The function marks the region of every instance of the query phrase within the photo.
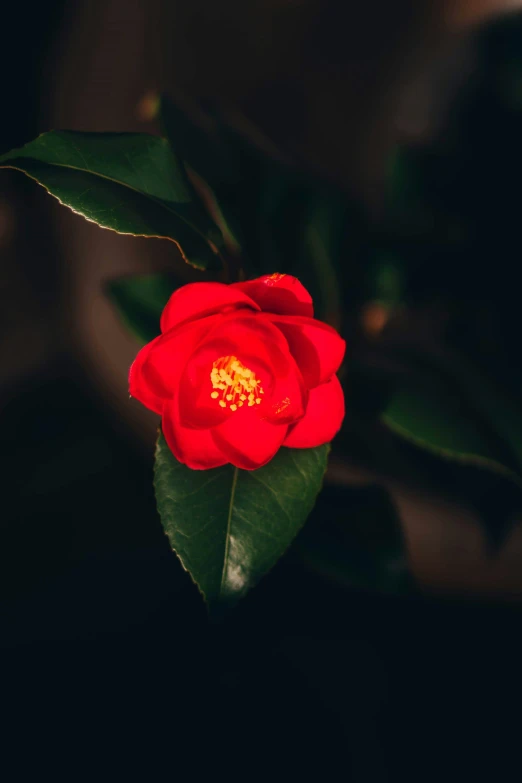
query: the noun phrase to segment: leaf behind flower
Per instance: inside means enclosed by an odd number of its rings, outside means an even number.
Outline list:
[[[173,292],[179,285],[179,280],[175,277],[166,273],[123,277],[108,282],[106,288],[107,294],[117,310],[122,320],[141,344],[145,345],[160,334],[160,317],[163,310]]]
[[[0,156],[0,166],[17,169],[34,179],[63,204],[90,221],[119,233],[168,239],[176,243],[185,261],[197,268],[204,269],[220,266],[220,251],[224,243],[220,231],[197,201],[193,200],[184,171],[166,140],[148,134],[126,133],[87,133],[67,131],[49,131],[22,147]]]

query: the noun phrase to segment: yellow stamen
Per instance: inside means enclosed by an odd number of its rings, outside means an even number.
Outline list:
[[[223,356],[214,361],[210,374],[213,391],[209,394],[213,400],[221,396],[219,406],[225,409],[230,402],[229,409],[234,413],[248,398],[248,406],[251,407],[256,404],[261,404],[264,391],[259,380],[251,369],[247,367],[235,356]],[[219,394],[220,390],[223,394]]]

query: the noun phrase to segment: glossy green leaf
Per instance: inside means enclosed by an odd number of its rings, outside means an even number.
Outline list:
[[[0,166],[18,169],[37,181],[63,204],[87,219],[118,233],[170,239],[177,244],[185,260],[196,268],[218,267],[223,240],[219,230],[198,202],[194,200],[186,181],[186,175],[165,139],[146,134],[122,133],[84,133],[65,131],[51,131],[20,148],[0,156]]]
[[[109,282],[107,286],[107,293],[127,327],[143,345],[160,335],[160,316],[168,300],[180,283],[173,276],[166,274],[156,274],[120,278]]]
[[[179,463],[173,456],[161,434],[157,445],[155,469],[155,489],[158,508],[163,526],[173,548],[205,598],[212,612],[236,603],[272,567],[283,554],[309,515],[322,485],[329,447],[325,445],[314,449],[281,449],[267,465],[256,471],[239,470],[230,465],[206,471],[194,471]]]
[[[390,428],[416,445],[427,449],[440,456],[466,464],[473,464],[505,475],[522,486],[522,414],[505,396],[491,386],[487,379],[475,375],[471,370],[460,365],[451,372],[446,368],[444,372],[432,367],[398,379],[383,415],[383,420]]]

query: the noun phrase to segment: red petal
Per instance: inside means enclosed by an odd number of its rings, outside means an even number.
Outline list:
[[[239,468],[247,470],[256,470],[268,462],[276,453],[282,444],[288,429],[286,424],[276,425],[272,424],[257,415],[257,410],[251,408],[239,411],[218,427],[211,430],[212,436],[216,445],[232,464]]]
[[[269,366],[259,361],[257,355],[251,356],[250,352],[255,345],[255,340],[250,339],[250,343],[246,342],[248,353],[238,350],[237,346],[222,340],[205,340],[201,346],[188,362],[181,378],[179,386],[180,402],[180,419],[185,426],[192,427],[199,429],[217,426],[226,420],[229,416],[236,415],[236,411],[231,411],[228,406],[224,408],[219,405],[219,400],[225,392],[219,392],[220,398],[213,399],[210,395],[214,392],[210,375],[214,362],[223,356],[238,355],[243,364],[255,373],[257,379],[261,381],[264,392],[264,398],[268,398],[274,383],[272,371]]]
[[[263,364],[272,368],[274,374],[287,375],[289,364],[292,360],[286,339],[282,332],[261,314],[253,314],[243,312],[226,316],[216,322],[216,325],[208,335],[208,341],[215,343],[219,351],[219,344],[229,352],[235,354],[242,362],[242,356],[248,356],[253,357]]]
[[[129,391],[131,396],[135,398],[149,409],[161,415],[163,407],[163,385],[158,385],[153,382],[151,383],[144,378],[143,369],[151,350],[158,343],[159,337],[146,345],[140,350],[129,371]]]
[[[278,329],[265,314],[258,312],[254,313],[244,310],[240,312],[227,314],[218,321],[213,329],[212,337],[223,335],[229,338],[238,340],[239,330],[245,335],[245,330],[250,330],[253,338],[263,342],[267,337],[281,346],[287,347],[286,341]]]
[[[335,375],[330,381],[311,390],[307,409],[304,417],[294,425],[290,427],[284,445],[293,448],[312,448],[330,442],[340,429],[345,413],[343,389]]]
[[[214,361],[222,356],[235,356],[247,367],[254,372],[263,390],[260,395],[262,402],[256,409],[258,416],[276,424],[291,424],[304,415],[307,393],[301,374],[289,352],[287,343],[281,332],[268,321],[256,315],[238,316],[232,315],[220,322],[207,336],[200,348],[188,362],[180,382],[180,419],[186,427],[205,428],[218,426],[230,416],[237,416],[239,412],[220,407],[218,399],[211,399],[212,388],[210,378],[210,372]]]
[[[275,424],[288,424],[294,422],[304,415],[307,398],[307,391],[297,365],[289,353],[287,343],[281,332],[268,321],[254,315],[240,317],[234,316],[224,319],[207,335],[202,344],[188,362],[180,380],[180,419],[184,426],[200,429],[218,426],[230,416],[238,416],[237,412],[219,406],[219,401],[211,397],[213,390],[210,379],[210,372],[214,361],[222,356],[234,355],[247,367],[255,373],[263,388],[262,403],[256,409],[259,416]]]
[[[177,399],[166,403],[164,407],[162,423],[162,430],[168,445],[177,460],[192,469],[203,470],[218,467],[227,464],[229,460],[218,447],[212,438],[209,430],[196,430],[183,427],[179,421]]]
[[[149,354],[144,370],[148,377],[154,376],[160,379],[166,391],[166,395],[170,398],[177,389],[181,375],[190,357],[216,324],[220,321],[221,316],[213,316],[193,322],[189,322],[171,330],[160,337]]]
[[[233,284],[231,287],[241,291],[247,295],[257,303],[263,311],[268,312],[291,315],[292,314],[313,317],[313,305],[311,296],[298,279],[290,275],[282,274],[266,275],[254,280]]]
[[[273,389],[271,393],[270,400],[266,399],[266,404],[261,405],[259,411],[260,417],[264,418],[269,422],[275,424],[293,423],[303,416],[305,412],[308,396],[302,376],[293,360],[287,376],[276,378]]]
[[[172,328],[186,321],[204,317],[231,309],[244,308],[259,310],[259,306],[245,294],[232,286],[214,282],[191,283],[183,286],[173,293],[163,311],[160,324],[162,332],[166,332]]]
[[[164,401],[171,398],[177,387],[180,376],[190,356],[210,329],[220,320],[220,316],[213,316],[197,322],[191,322],[158,337],[141,349],[130,369],[129,378],[130,394],[152,410],[160,414]]]
[[[306,386],[311,389],[329,380],[332,375],[336,373],[343,359],[346,347],[345,342],[333,328],[323,322],[313,319],[295,316],[270,316],[270,320],[285,336],[292,354],[302,374]]]

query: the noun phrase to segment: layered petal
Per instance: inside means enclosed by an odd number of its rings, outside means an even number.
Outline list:
[[[337,371],[344,357],[346,347],[345,342],[333,328],[323,322],[309,318],[297,316],[277,316],[262,316],[268,318],[284,335],[288,343],[290,351],[300,370],[307,388],[311,389],[329,380]]]
[[[292,361],[287,374],[283,377],[276,377],[272,390],[264,408],[259,410],[259,414],[269,422],[275,424],[294,423],[304,415],[308,398],[308,393],[297,365]]]
[[[161,317],[160,326],[163,333],[186,321],[202,318],[210,315],[243,308],[255,311],[260,309],[258,304],[245,293],[233,286],[215,282],[204,282],[184,285],[173,293],[164,309]]]
[[[253,397],[254,404],[256,399],[269,399],[274,382],[274,378],[271,367],[260,361],[255,352],[255,346],[250,345],[247,350],[240,351],[236,345],[222,340],[209,340],[204,342],[188,362],[180,380],[179,390],[180,400],[180,418],[184,425],[198,429],[217,426],[244,407],[254,407],[249,402],[249,395],[255,390]],[[246,370],[253,377],[245,378],[241,377]],[[229,379],[219,377],[220,368]],[[254,348],[254,354],[249,352]]]
[[[242,410],[231,416],[224,423],[210,431],[214,442],[222,454],[226,456],[227,461],[239,468],[247,470],[255,470],[261,467],[272,459],[284,441],[289,427],[284,424],[275,425],[260,417],[256,409],[242,409]]]
[[[216,391],[209,385],[212,363],[221,357],[232,357],[254,374],[252,379],[258,382],[257,391],[252,397],[256,404],[256,412],[271,423],[292,423],[304,414],[307,396],[307,391],[299,370],[289,351],[287,342],[280,330],[258,315],[229,316],[221,321],[208,335],[197,354],[188,362],[181,386],[190,390],[190,398],[181,398],[180,409],[182,419],[188,426],[215,426],[230,414],[229,400],[235,414],[243,404],[235,397],[233,388]],[[243,396],[244,405],[248,406],[245,396],[250,390],[245,389]],[[224,400],[211,399],[212,392],[216,399],[221,393]]]
[[[313,319],[312,298],[297,279],[287,275],[267,275],[256,280],[232,285],[213,283],[188,284],[174,293],[164,311],[161,321],[162,334],[141,350],[130,370],[129,381],[131,395],[163,417],[162,427],[167,442],[177,460],[193,469],[209,469],[230,463],[244,470],[256,470],[269,462],[282,445],[297,448],[315,447],[332,439],[340,427],[344,414],[343,392],[335,374],[344,356],[345,343],[333,328]]]
[[[190,322],[159,336],[140,350],[130,369],[129,376],[130,394],[156,413],[161,413],[164,401],[171,398],[177,388],[180,376],[189,358],[204,337],[219,320],[221,316],[213,316],[197,322]]]
[[[292,314],[313,317],[313,305],[311,296],[298,279],[290,275],[277,273],[270,275],[266,275],[253,280],[232,284],[231,288],[241,291],[257,303],[263,311],[281,314]]]
[[[165,389],[160,377],[152,377],[151,381],[144,377],[144,366],[148,358],[151,351],[160,339],[160,337],[158,337],[146,345],[140,350],[129,371],[129,393],[146,407],[156,413],[161,415],[165,396]]]
[[[177,460],[192,469],[203,470],[222,466],[229,462],[228,458],[216,444],[211,435],[209,430],[195,430],[184,427],[179,420],[178,402],[176,398],[164,404],[162,423],[162,430],[168,445]]]
[[[292,360],[288,343],[281,330],[274,326],[268,318],[261,314],[241,312],[222,317],[208,334],[207,340],[221,345],[237,355],[239,353],[255,357],[264,364],[271,367],[275,374],[286,374],[288,365]]]
[[[345,414],[344,397],[343,391],[338,379],[335,375],[330,381],[311,390],[305,415],[300,421],[290,427],[283,445],[293,448],[312,448],[330,442],[340,429]]]

